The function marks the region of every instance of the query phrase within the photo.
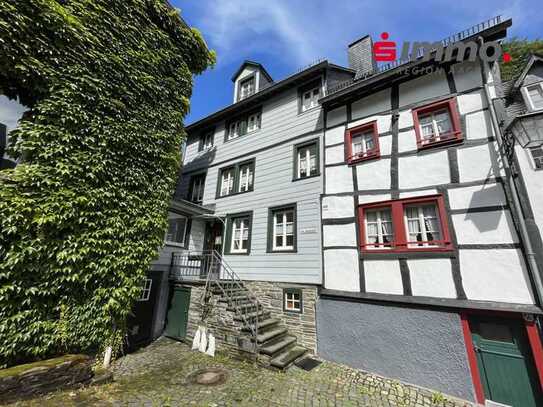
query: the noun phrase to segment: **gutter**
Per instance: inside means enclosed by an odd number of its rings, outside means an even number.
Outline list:
[[[522,243],[523,243],[528,264],[533,280],[539,304],[542,305],[543,301],[543,281],[541,277],[541,272],[536,261],[536,257],[521,207],[520,200],[516,185],[513,179],[511,169],[507,159],[502,160],[506,173],[506,177],[511,195],[514,210],[517,217]],[[490,113],[499,151],[503,151],[503,134],[498,122],[496,111],[490,95],[489,85],[485,82],[484,86],[485,94]],[[479,42],[482,43],[483,39],[479,37]]]

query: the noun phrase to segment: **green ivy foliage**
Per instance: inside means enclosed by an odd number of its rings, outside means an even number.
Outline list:
[[[503,42],[502,47],[504,52],[508,52],[512,57],[510,62],[506,63],[501,63],[500,67],[503,81],[517,78],[522,72],[531,54],[543,55],[543,40],[539,39],[532,40],[517,38],[516,37]]]
[[[199,32],[186,26],[179,13],[162,0],[1,0],[0,5],[0,93],[19,100],[31,109],[10,136],[9,154],[21,160],[15,169],[0,172],[0,367],[64,352],[99,350],[113,343],[118,345],[126,317],[140,292],[143,279],[163,240],[168,208],[180,165],[180,147],[184,136],[183,119],[188,110],[194,75],[214,64],[215,54],[208,49]]]

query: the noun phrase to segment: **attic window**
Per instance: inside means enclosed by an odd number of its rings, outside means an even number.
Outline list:
[[[255,82],[255,76],[251,76],[250,78],[240,81],[239,96],[239,100],[242,100],[254,94],[256,89]]]
[[[534,85],[526,86],[526,93],[532,110],[538,110],[543,109],[543,81]]]

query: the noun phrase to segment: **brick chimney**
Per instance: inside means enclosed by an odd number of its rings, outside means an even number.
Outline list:
[[[355,80],[366,75],[372,74],[377,69],[376,63],[373,58],[373,51],[372,53],[373,43],[370,35],[366,35],[348,45],[348,60],[349,68],[356,70]]]

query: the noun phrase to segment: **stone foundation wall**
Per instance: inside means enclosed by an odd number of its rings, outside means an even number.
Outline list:
[[[312,353],[316,353],[316,329],[315,306],[317,295],[317,288],[313,286],[251,281],[244,281],[245,286],[254,293],[262,305],[270,312],[272,317],[280,319],[289,330],[289,334],[296,336],[299,344],[305,347]],[[241,332],[242,323],[234,319],[235,313],[227,310],[227,304],[219,301],[219,295],[213,295],[211,301],[211,310],[206,319],[206,324],[215,337],[217,349],[228,352],[233,355],[239,355],[244,353],[239,347],[250,349],[248,342],[250,338],[247,332]],[[204,285],[190,285],[191,289],[190,305],[188,317],[187,337],[192,340],[200,322],[202,313],[201,301],[204,291]],[[283,311],[283,288],[297,288],[302,290],[303,303],[303,313],[296,313]]]
[[[92,361],[88,356],[82,355],[67,355],[62,357],[16,366],[6,369],[0,370],[0,404],[19,399],[31,397],[62,389],[70,388],[79,384],[85,384],[89,382],[93,376],[92,367]]]
[[[244,281],[245,285],[255,294],[258,299],[271,313],[274,318],[281,319],[291,334],[297,337],[299,344],[305,347],[313,354],[317,354],[316,318],[315,314],[316,310],[317,290],[316,286],[258,281]],[[302,290],[302,313],[283,311],[283,288],[294,288]]]

